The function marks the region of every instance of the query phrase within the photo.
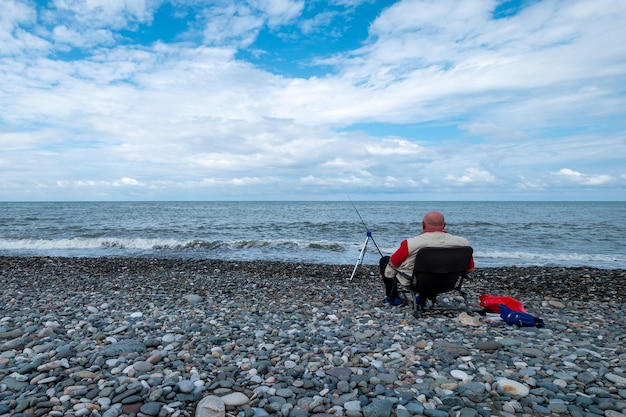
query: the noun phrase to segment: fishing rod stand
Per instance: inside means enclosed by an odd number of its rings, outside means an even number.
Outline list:
[[[355,265],[352,273],[350,277],[351,281],[354,277],[359,265],[362,265],[364,259],[364,255],[367,247],[367,245],[370,239],[374,240],[373,239],[371,232],[368,230],[366,234],[366,238],[364,243],[360,251],[360,254]]]

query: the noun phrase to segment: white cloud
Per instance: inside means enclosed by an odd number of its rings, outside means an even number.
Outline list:
[[[467,168],[462,176],[455,176],[451,174],[446,177],[446,181],[450,183],[460,185],[477,184],[490,184],[498,181],[490,172],[483,169],[477,168]]]
[[[205,28],[204,33],[205,40],[212,45],[224,45],[230,43],[237,45],[246,46],[253,42],[262,26],[265,22],[263,18],[255,14],[256,13],[244,4],[230,4],[223,7],[212,10]]]
[[[255,177],[246,177],[242,178],[233,178],[233,179],[229,181],[232,185],[237,186],[245,186],[254,185],[262,183],[262,182],[259,178]]]
[[[414,156],[416,157],[425,153],[425,149],[418,145],[409,141],[400,139],[387,139],[379,144],[365,145],[367,152],[374,156],[390,156],[397,155]]]
[[[288,195],[303,189],[330,195],[350,189],[379,193],[414,190],[436,193],[442,187],[464,187],[467,191],[504,188],[543,190],[551,197],[556,186],[624,185],[625,124],[626,36],[623,26],[626,3],[605,1],[531,2],[520,14],[500,20],[491,19],[495,1],[397,1],[370,25],[370,35],[358,50],[345,50],[332,56],[312,57],[310,62],[330,64],[315,76],[306,77],[273,73],[246,61],[238,51],[255,41],[261,30],[278,35],[283,25],[320,27],[333,16],[321,14],[307,22],[300,20],[304,1],[218,1],[193,11],[184,43],[133,43],[130,37],[121,42],[119,29],[132,30],[151,21],[159,2],[58,0],[52,9],[9,0],[0,20],[0,176],[11,190],[54,187],[150,190],[186,189],[191,199],[209,189],[227,197],[233,188],[267,198],[283,192]],[[75,58],[55,58],[56,53],[79,52]],[[205,39],[193,44],[195,30],[204,31]],[[355,8],[359,1],[334,1]]]
[[[547,186],[546,182],[542,179],[536,179],[538,178],[531,179],[527,179],[523,176],[519,176],[518,181],[515,186],[516,189],[523,191],[541,191],[546,190]]]
[[[4,1],[2,4],[2,13],[0,13],[0,56],[5,55],[22,56],[26,51],[40,50],[46,50],[49,46],[48,42],[40,37],[26,30],[36,23],[37,16],[36,11],[25,3],[14,1]]]
[[[554,7],[552,2],[536,2],[518,15],[507,19],[491,20],[491,11],[496,2],[480,1],[446,1],[428,2],[424,1],[398,2],[384,12],[371,27],[372,39],[347,64],[344,74],[355,83],[360,83],[373,89],[372,99],[388,104],[382,109],[390,120],[430,120],[433,112],[439,115],[460,115],[476,111],[489,117],[504,104],[509,106],[514,103],[536,105],[548,95],[561,95],[568,90],[568,83],[588,83],[626,72],[625,63],[618,57],[626,55],[626,34],[619,23],[626,17],[624,4],[600,5],[593,2],[572,2]],[[572,111],[583,117],[586,112],[578,103],[567,98],[542,107],[531,114],[544,119],[558,113],[560,123],[571,119]],[[593,18],[569,9],[581,3],[594,10]],[[613,80],[599,99],[615,96],[616,86],[624,81]],[[503,122],[508,123],[515,119],[515,113],[508,112]],[[606,38],[612,40],[606,48],[597,46],[607,44]],[[532,124],[531,115],[524,122]]]
[[[485,123],[476,122],[476,123],[458,125],[460,129],[465,130],[470,134],[474,136],[480,136],[490,138],[502,138],[507,139],[522,138],[525,134],[521,131],[517,130],[513,130],[499,126],[493,122]]]
[[[25,3],[12,1],[4,1],[2,5],[2,14],[0,14],[0,32],[4,36],[8,35],[15,30],[16,27],[20,24],[31,24],[35,22],[36,18],[36,13],[34,9],[30,7]]]
[[[603,185],[611,183],[614,179],[610,176],[601,174],[595,175],[584,174],[567,168],[563,168],[555,174],[559,177],[572,182],[583,185],[589,185],[593,186],[598,185]]]
[[[139,186],[143,186],[145,185],[133,178],[124,177],[119,180],[112,183],[115,186],[130,186],[134,187]]]
[[[56,181],[57,187],[62,188],[90,188],[99,189],[103,187],[143,187],[147,185],[133,178],[124,177],[119,179],[111,181],[89,180],[72,180],[74,181],[60,180]]]
[[[316,15],[311,19],[304,20],[299,24],[301,30],[303,34],[308,35],[312,33],[318,33],[327,30],[327,26],[337,17],[337,12],[324,12]]]
[[[63,49],[63,44],[66,44],[72,47],[86,48],[96,45],[110,45],[114,43],[114,35],[108,30],[90,30],[82,33],[78,31],[69,28],[65,25],[59,25],[54,28],[51,35],[52,40],[56,43],[59,49]]]
[[[299,17],[305,5],[305,0],[248,0],[250,5],[261,12],[266,18],[270,27],[274,27],[293,22],[295,18]]]
[[[54,0],[53,4],[60,12],[68,14],[81,24],[93,27],[100,27],[109,26],[115,29],[126,28],[131,24],[138,22],[147,22],[151,21],[152,17],[153,8],[149,7],[145,0],[91,0],[87,1],[81,0]],[[156,2],[148,2],[156,5]]]
[[[255,0],[239,1],[225,0],[212,5],[204,9],[203,13],[206,21],[204,31],[205,40],[211,45],[237,45],[245,47],[253,42],[261,29],[265,26],[275,29],[283,25],[293,22],[295,18],[299,16],[304,6],[304,0]]]

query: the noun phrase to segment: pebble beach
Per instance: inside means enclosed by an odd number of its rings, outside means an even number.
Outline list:
[[[547,267],[478,268],[464,287],[474,308],[480,294],[512,297],[522,302],[528,313],[544,319],[545,328],[512,327],[492,315],[473,314],[472,321],[462,320],[460,311],[429,311],[417,320],[408,307],[392,307],[382,303],[383,291],[376,266],[360,265],[354,280],[349,279],[354,266],[267,262],[243,262],[134,258],[88,258],[0,257],[0,417],[39,416],[117,416],[358,417],[434,417],[523,416],[626,417],[626,379],[625,270]],[[455,304],[454,293],[442,298]]]

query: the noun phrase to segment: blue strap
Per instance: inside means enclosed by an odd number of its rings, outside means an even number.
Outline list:
[[[501,318],[509,325],[515,325],[518,327],[532,327],[545,328],[545,323],[541,318],[535,317],[527,313],[514,311],[507,306],[503,304],[499,304],[498,306],[500,313]]]

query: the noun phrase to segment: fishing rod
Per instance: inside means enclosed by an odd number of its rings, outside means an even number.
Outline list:
[[[366,239],[363,245],[356,263],[351,276],[349,280],[352,280],[354,276],[359,265],[363,264],[364,255],[369,239],[373,242],[381,257],[384,256],[382,252],[376,243],[374,239],[370,230],[362,217],[353,201],[349,198],[348,198],[356,212],[366,230]],[[395,271],[407,279],[411,281],[412,277],[401,271],[389,263],[388,265]],[[394,280],[394,285],[396,285],[396,280]]]
[[[366,236],[370,239],[371,239],[375,246],[382,258],[383,255],[384,256],[382,252],[376,243],[372,235],[372,234],[364,220],[353,201],[349,198],[349,202],[350,201],[358,216],[366,230]]]
[[[349,200],[356,212],[366,230],[366,238],[360,252],[359,258],[358,258],[351,275],[350,280],[352,280],[354,276],[359,265],[363,263],[365,252],[370,239],[378,251],[381,257],[384,256],[382,252],[376,243],[372,235],[372,234],[364,220],[353,201],[349,197]]]

